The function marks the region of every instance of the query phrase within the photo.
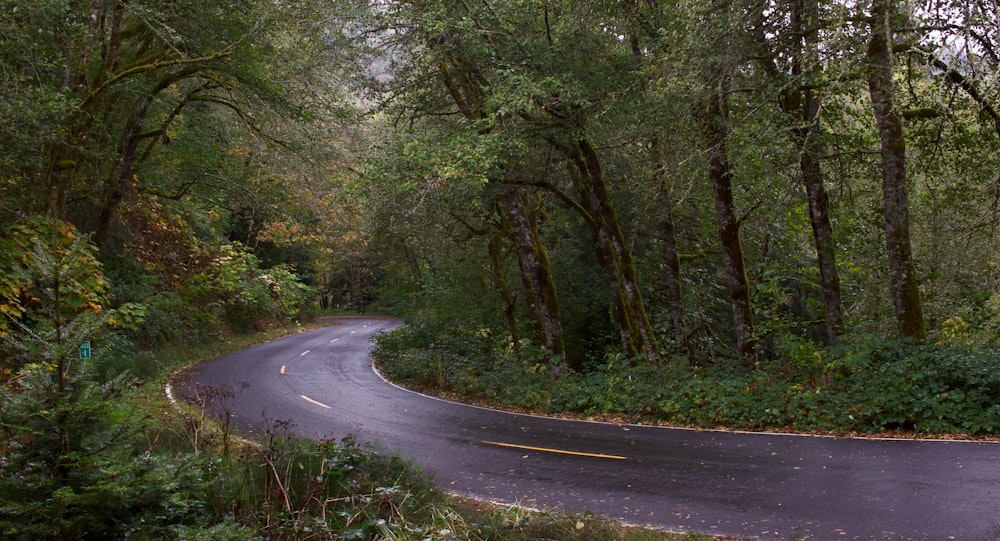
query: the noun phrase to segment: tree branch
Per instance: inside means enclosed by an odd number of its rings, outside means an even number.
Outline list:
[[[966,76],[950,66],[931,52],[920,48],[920,51],[926,55],[932,66],[942,71],[946,79],[963,89],[967,95],[971,98],[981,107],[983,111],[990,119],[997,134],[1000,135],[1000,115],[990,102],[979,92],[974,81],[969,80]]]
[[[113,85],[131,76],[150,71],[175,66],[182,66],[209,62],[230,56],[232,53],[229,51],[221,51],[210,55],[202,57],[173,59],[158,61],[146,64],[142,64],[122,71],[98,85],[94,90],[87,94],[78,105],[78,109],[82,109],[108,88]]]

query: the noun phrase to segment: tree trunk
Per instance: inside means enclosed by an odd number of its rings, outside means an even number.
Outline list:
[[[689,350],[685,333],[683,298],[681,286],[680,259],[672,210],[668,204],[667,211],[662,227],[667,276],[666,283],[666,296],[671,315],[673,336],[676,346],[684,350]]]
[[[565,355],[564,335],[562,330],[556,286],[551,273],[551,265],[546,251],[539,238],[536,221],[531,215],[530,210],[525,208],[525,191],[522,186],[504,185],[504,194],[508,210],[513,221],[519,248],[518,253],[522,271],[531,287],[531,292],[535,302],[532,307],[544,336],[545,347],[555,355]]]
[[[893,96],[893,63],[891,23],[896,11],[894,0],[873,0],[871,16],[871,35],[868,47],[868,84],[881,144],[884,230],[889,267],[890,289],[898,332],[901,337],[925,340],[927,336],[911,249],[909,228],[905,162],[905,142],[901,115],[895,106]]]
[[[755,334],[749,282],[747,276],[740,234],[740,224],[736,214],[732,185],[732,171],[726,147],[729,135],[727,98],[722,92],[709,89],[703,99],[700,118],[708,152],[709,175],[715,195],[715,208],[724,259],[725,270],[733,314],[738,355],[743,362],[748,363],[755,359]]]
[[[493,281],[504,304],[504,314],[513,344],[513,350],[517,358],[521,360],[520,333],[517,315],[517,300],[510,290],[504,269],[504,256],[502,247],[505,240],[507,231],[501,229],[492,233],[488,246],[491,262],[491,271],[493,275]]]
[[[800,168],[807,193],[809,217],[817,253],[817,262],[824,305],[824,318],[827,341],[830,345],[837,343],[843,324],[843,313],[840,280],[836,258],[836,245],[833,239],[833,232],[829,214],[829,203],[817,154],[813,149],[816,142],[815,123],[803,140],[802,154],[800,156]],[[816,101],[814,97],[806,100]]]
[[[585,138],[568,145],[557,145],[569,158],[570,172],[581,199],[581,206],[589,213],[594,234],[597,255],[607,274],[616,305],[615,311],[625,351],[632,357],[642,352],[651,363],[659,361],[659,354],[654,333],[646,312],[632,258],[609,196],[598,154]]]
[[[818,17],[816,0],[802,0],[793,4],[792,19],[793,30],[797,35],[793,63],[793,75],[802,80],[797,111],[793,111],[801,126],[793,131],[800,148],[799,163],[802,180],[807,192],[808,212],[817,254],[817,262],[824,304],[824,319],[828,344],[836,344],[843,325],[843,313],[840,281],[836,258],[836,249],[829,211],[829,203],[820,162],[819,118],[820,102],[818,94],[812,86],[819,66],[817,22]]]
[[[153,100],[153,96],[146,96],[141,99],[133,116],[126,127],[118,154],[118,162],[113,170],[106,187],[103,204],[99,214],[94,236],[94,242],[100,250],[105,250],[111,226],[117,217],[118,210],[128,194],[134,191],[133,184],[134,169],[138,148],[149,107]]]

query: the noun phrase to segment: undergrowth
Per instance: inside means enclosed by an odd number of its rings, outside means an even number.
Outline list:
[[[849,336],[836,348],[825,348],[793,337],[786,340],[771,358],[748,366],[730,361],[703,363],[682,357],[657,365],[613,355],[575,371],[546,359],[541,349],[524,345],[516,352],[460,330],[429,332],[418,324],[406,326],[379,338],[375,354],[381,370],[391,379],[429,391],[453,395],[499,407],[514,408],[548,414],[611,418],[625,421],[711,428],[722,427],[758,430],[789,430],[834,433],[884,433],[986,437],[1000,432],[1000,348],[924,344]]]

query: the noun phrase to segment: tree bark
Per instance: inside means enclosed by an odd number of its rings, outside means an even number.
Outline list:
[[[800,157],[800,169],[807,194],[808,212],[817,254],[817,262],[824,305],[824,319],[827,343],[832,345],[837,343],[843,326],[843,312],[841,286],[836,257],[836,249],[830,217],[829,202],[818,157],[815,148],[817,144],[816,130],[819,123],[814,121],[802,139],[802,149]],[[807,101],[818,102],[813,96],[807,97]],[[816,114],[810,111],[808,115]],[[815,105],[806,105],[811,108]]]
[[[118,153],[118,161],[106,185],[104,201],[99,214],[94,236],[94,242],[101,251],[106,248],[111,226],[117,216],[121,204],[129,193],[134,191],[133,180],[135,163],[139,144],[149,107],[153,100],[153,96],[144,96],[140,101],[134,114],[127,124]]]
[[[723,92],[709,89],[702,98],[700,119],[708,153],[708,170],[715,196],[715,208],[724,259],[725,270],[733,315],[737,352],[742,362],[749,363],[755,360],[755,334],[751,300],[751,292],[747,275],[740,234],[740,223],[737,217],[732,187],[732,170],[726,147],[729,135],[727,98]]]
[[[824,179],[820,162],[820,99],[813,85],[819,65],[817,22],[818,12],[816,0],[800,0],[794,3],[791,16],[793,33],[797,35],[793,61],[793,75],[800,80],[798,92],[799,103],[795,114],[800,126],[793,131],[800,148],[799,163],[802,181],[806,189],[808,204],[808,212],[816,249],[818,268],[824,305],[824,316],[827,344],[836,344],[843,325],[843,312],[840,280],[836,259],[836,249],[830,217],[828,196],[824,184]]]
[[[597,256],[607,274],[615,302],[615,313],[624,348],[630,357],[642,353],[650,363],[659,361],[659,354],[655,336],[646,311],[633,261],[608,193],[598,153],[585,138],[569,144],[553,143],[569,158],[570,173],[581,199],[581,207],[588,212],[594,236]]]
[[[532,293],[533,302],[531,308],[543,333],[545,347],[555,355],[565,356],[565,346],[556,287],[551,271],[550,261],[538,234],[536,221],[525,204],[526,193],[523,187],[511,185],[504,185],[504,195],[508,210],[513,221],[518,247],[518,255],[521,268]]]
[[[680,260],[672,209],[667,205],[666,215],[663,220],[662,227],[664,247],[664,256],[666,260],[666,296],[671,315],[673,336],[676,346],[689,351],[685,333],[683,297],[681,286]]]
[[[517,314],[517,298],[512,293],[506,278],[506,274],[504,270],[504,263],[503,244],[506,239],[506,228],[500,228],[491,234],[488,246],[491,262],[491,269],[494,283],[504,304],[504,314],[513,345],[513,350],[517,358],[521,360],[520,332]]]
[[[905,143],[902,118],[894,103],[893,84],[892,20],[896,13],[895,0],[874,0],[871,9],[871,34],[867,51],[868,85],[880,138],[883,198],[883,217],[886,248],[889,266],[890,289],[898,332],[901,337],[925,340],[927,335],[911,248],[908,213],[907,179],[905,165]]]

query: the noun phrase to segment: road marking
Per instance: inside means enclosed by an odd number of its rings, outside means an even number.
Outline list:
[[[322,407],[326,409],[331,409],[331,407],[327,405],[312,399],[304,395],[300,395],[300,398],[315,405]]]
[[[300,357],[307,355],[312,350],[306,350],[300,354]]]
[[[330,339],[330,343],[338,342],[339,338],[335,338],[331,340]]]
[[[627,460],[626,456],[611,455],[590,453],[573,451],[538,447],[513,444],[483,440],[482,443],[498,446],[512,448],[552,453],[599,458],[621,460]]]
[[[350,334],[354,334],[358,332],[355,329],[354,331],[350,331]]]
[[[281,375],[285,375],[286,367],[285,365],[282,365],[280,368],[279,372]]]

